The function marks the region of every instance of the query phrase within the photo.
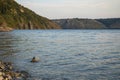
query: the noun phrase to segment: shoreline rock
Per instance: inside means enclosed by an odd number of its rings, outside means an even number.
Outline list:
[[[0,32],[6,32],[14,30],[13,29],[9,27],[0,27]]]
[[[26,80],[30,75],[25,71],[15,71],[13,68],[13,66],[11,62],[6,62],[0,61],[0,80]]]

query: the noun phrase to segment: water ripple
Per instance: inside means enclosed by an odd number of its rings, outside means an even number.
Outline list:
[[[31,75],[32,76],[29,80],[119,80],[120,78],[120,35],[120,30],[30,30],[32,31],[26,30],[16,30],[12,32],[0,32],[0,59],[13,62],[17,68],[28,71]],[[29,62],[33,56],[37,56],[40,57],[40,62],[34,64]]]

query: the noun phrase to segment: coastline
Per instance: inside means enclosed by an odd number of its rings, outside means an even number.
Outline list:
[[[0,27],[0,32],[8,32],[13,30],[13,28],[7,27]]]
[[[25,71],[23,71],[15,70],[15,69],[11,62],[8,62],[0,61],[0,80],[25,80],[29,77],[30,77],[29,73]]]

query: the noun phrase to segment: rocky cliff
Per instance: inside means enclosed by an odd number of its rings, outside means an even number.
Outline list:
[[[7,27],[5,28],[9,27],[15,29],[60,29],[60,27],[56,24],[50,20],[44,17],[38,15],[32,11],[26,8],[19,4],[14,0],[0,0],[0,27],[4,28]]]
[[[120,29],[120,18],[106,19],[84,19],[75,18],[71,19],[58,19],[52,20],[59,25],[64,29]]]

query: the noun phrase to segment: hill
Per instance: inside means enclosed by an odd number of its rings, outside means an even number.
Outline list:
[[[50,20],[44,17],[38,15],[32,11],[19,4],[14,0],[0,0],[0,27],[5,28],[5,27],[9,27],[15,29],[60,29],[60,27],[56,24]]]
[[[120,29],[120,18],[111,18],[107,19],[95,19],[98,21],[104,24],[107,28],[112,29]]]
[[[120,29],[120,18],[105,19],[84,19],[74,18],[72,19],[54,19],[53,21],[59,25],[64,29]]]

